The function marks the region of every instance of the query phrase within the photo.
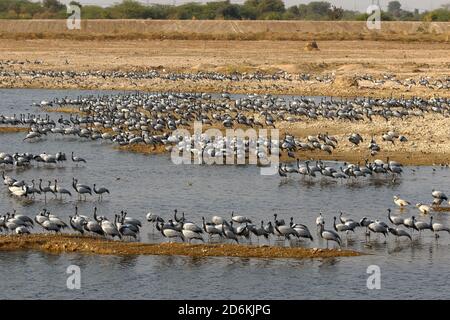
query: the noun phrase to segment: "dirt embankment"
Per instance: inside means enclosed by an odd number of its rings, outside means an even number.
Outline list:
[[[167,243],[150,244],[146,243],[112,241],[103,239],[70,235],[50,235],[34,234],[23,236],[0,236],[0,250],[10,251],[19,250],[38,250],[55,253],[73,252],[91,254],[120,255],[180,255],[196,257],[222,256],[229,257],[264,258],[293,258],[297,259],[306,258],[322,258],[335,257],[358,256],[362,253],[349,250],[290,247],[260,246],[248,245],[222,244],[201,244]]]

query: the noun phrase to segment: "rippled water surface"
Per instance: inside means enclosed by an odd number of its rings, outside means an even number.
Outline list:
[[[32,251],[16,252],[0,252],[0,298],[66,298],[112,299],[129,298],[223,299],[242,298],[270,299],[413,298],[450,298],[447,288],[450,284],[449,269],[450,261],[449,234],[443,234],[437,242],[430,232],[414,236],[413,245],[407,240],[396,241],[392,235],[385,241],[382,236],[373,238],[370,246],[365,246],[363,230],[359,229],[355,235],[343,236],[345,247],[370,254],[359,257],[311,260],[289,260],[222,258],[204,258],[149,256],[130,256],[126,257],[70,254],[55,255]],[[395,184],[383,178],[370,178],[354,183],[331,183],[319,178],[312,182],[295,176],[283,182],[278,176],[261,176],[256,166],[175,166],[167,155],[149,156],[116,151],[109,143],[88,141],[50,135],[41,141],[32,143],[22,142],[24,134],[0,134],[0,152],[54,153],[62,151],[69,155],[71,151],[88,160],[87,165],[75,166],[69,161],[59,167],[43,167],[31,169],[6,169],[7,174],[28,181],[41,178],[45,181],[57,178],[60,185],[70,189],[72,177],[77,177],[81,183],[107,186],[112,193],[99,204],[94,196],[85,202],[77,202],[75,197],[64,201],[50,200],[46,205],[39,197],[35,202],[21,201],[8,195],[6,187],[0,185],[0,214],[15,208],[20,213],[33,216],[44,207],[67,219],[74,211],[74,205],[78,204],[81,214],[91,215],[94,206],[98,206],[100,214],[111,217],[120,210],[127,210],[131,216],[145,220],[145,215],[149,210],[169,218],[175,208],[186,213],[187,218],[201,223],[201,216],[210,217],[215,214],[229,216],[232,209],[257,221],[270,219],[275,212],[287,221],[292,215],[296,222],[304,223],[314,230],[314,221],[321,209],[325,214],[327,227],[331,228],[332,218],[342,210],[349,216],[358,220],[364,216],[386,220],[386,208],[391,207],[395,215],[401,212],[393,207],[392,196],[397,193],[414,202],[429,202],[432,188],[449,191],[450,170],[437,167],[406,167],[404,175]],[[49,98],[90,94],[99,92],[87,91],[38,90],[0,90],[0,114],[9,115],[39,111],[30,104]],[[66,268],[72,264],[80,266],[82,274],[82,290],[69,290],[66,286]],[[381,290],[367,290],[367,266],[374,264],[381,268]],[[153,233],[151,226],[146,223],[141,232],[141,241],[160,241],[159,235]],[[449,225],[448,213],[434,213],[435,221]],[[325,243],[315,238],[314,243],[302,242],[303,246],[324,247]],[[407,216],[415,215],[424,220],[413,207],[400,214]]]

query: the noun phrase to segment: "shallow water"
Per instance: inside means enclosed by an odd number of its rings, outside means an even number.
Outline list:
[[[0,252],[0,298],[109,298],[113,299],[128,298],[226,299],[231,298],[281,299],[354,298],[450,298],[450,294],[445,289],[450,282],[448,268],[450,263],[449,234],[443,234],[437,242],[429,231],[420,237],[416,234],[412,245],[406,240],[396,241],[393,236],[372,238],[370,248],[364,245],[363,229],[359,229],[345,241],[343,246],[371,254],[359,257],[312,260],[286,260],[223,258],[203,258],[148,256],[124,257],[70,254],[54,255],[38,252]],[[304,223],[314,230],[314,222],[320,210],[325,214],[328,229],[332,227],[332,218],[342,210],[346,215],[358,220],[364,216],[386,220],[386,209],[391,206],[394,215],[401,212],[393,207],[392,196],[398,194],[412,202],[430,202],[432,188],[448,191],[450,170],[430,167],[407,167],[403,176],[394,184],[383,178],[362,180],[357,183],[332,183],[319,179],[312,182],[295,176],[283,182],[278,176],[261,176],[258,168],[251,166],[219,166],[173,165],[168,155],[150,156],[116,151],[107,143],[78,140],[74,138],[50,136],[41,141],[32,143],[21,142],[25,134],[0,134],[0,152],[54,153],[62,151],[69,155],[71,151],[88,160],[86,165],[75,166],[69,161],[57,168],[47,167],[7,170],[8,175],[28,181],[41,178],[45,181],[57,178],[60,185],[70,190],[72,177],[77,177],[81,183],[108,187],[112,193],[99,203],[95,197],[77,203],[76,196],[66,200],[49,200],[47,204],[39,197],[35,202],[21,201],[8,195],[6,187],[0,185],[0,214],[15,209],[21,213],[33,216],[44,207],[66,219],[74,212],[74,204],[78,205],[81,214],[91,215],[94,206],[99,207],[99,214],[111,217],[123,209],[131,216],[145,221],[145,214],[150,211],[168,218],[176,208],[190,219],[200,223],[201,216],[210,217],[214,215],[229,216],[231,210],[250,217],[256,222],[271,219],[274,212],[287,221],[292,215],[296,222]],[[96,93],[92,91],[35,90],[0,90],[0,114],[38,112],[32,103],[51,98]],[[66,269],[71,263],[81,267],[82,281],[81,290],[69,290],[66,286]],[[368,266],[374,264],[381,267],[381,290],[368,290],[366,284]],[[152,227],[146,223],[141,232],[141,241],[160,241],[160,236],[152,232]],[[449,225],[448,213],[435,213],[435,220]],[[314,243],[302,242],[303,246],[326,247],[325,243],[315,238]],[[419,215],[414,207],[400,213],[406,216]]]

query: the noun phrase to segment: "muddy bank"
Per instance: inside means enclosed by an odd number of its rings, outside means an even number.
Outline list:
[[[358,256],[363,253],[349,250],[334,249],[275,247],[269,246],[258,246],[226,244],[201,244],[167,243],[153,244],[112,241],[101,239],[71,235],[50,235],[34,234],[23,236],[0,236],[0,250],[6,251],[25,250],[37,250],[54,253],[62,253],[73,252],[91,254],[118,255],[179,255],[195,257],[207,257],[211,256],[234,257],[257,258],[293,258],[297,259],[306,258],[318,258],[339,257]]]
[[[6,127],[0,126],[0,133],[13,133],[24,132],[28,132],[29,130],[29,128],[21,127]]]

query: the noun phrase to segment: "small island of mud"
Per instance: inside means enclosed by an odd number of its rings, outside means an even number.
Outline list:
[[[304,248],[298,247],[285,247],[246,245],[226,244],[197,244],[175,243],[147,243],[115,241],[91,237],[65,234],[61,235],[33,234],[25,236],[7,235],[0,235],[0,250],[5,251],[28,250],[38,250],[53,253],[68,253],[73,252],[89,254],[116,255],[178,255],[196,257],[228,257],[263,258],[292,258],[296,259],[309,258],[320,258],[341,257],[358,256],[363,254],[357,251],[338,249]]]

